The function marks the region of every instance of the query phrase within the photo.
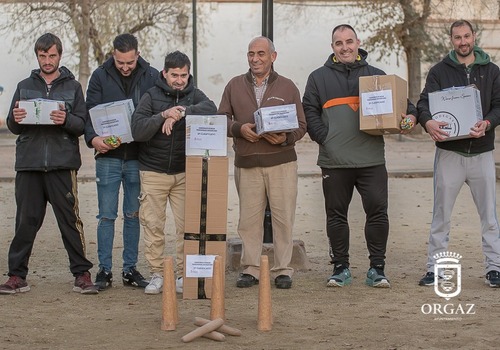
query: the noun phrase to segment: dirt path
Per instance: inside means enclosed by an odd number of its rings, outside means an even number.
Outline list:
[[[332,272],[327,257],[323,204],[320,177],[301,177],[294,238],[304,240],[312,270],[295,274],[293,288],[289,290],[272,289],[274,324],[271,332],[257,332],[257,288],[239,289],[235,287],[236,272],[228,271],[226,275],[226,323],[242,330],[243,337],[228,337],[224,346],[230,349],[499,349],[498,320],[500,316],[500,290],[487,287],[484,283],[479,220],[468,189],[464,187],[455,207],[450,249],[462,254],[462,293],[448,302],[436,295],[432,288],[417,287],[417,282],[424,271],[427,238],[432,210],[432,178],[390,179],[390,211],[391,227],[386,271],[392,283],[391,290],[372,289],[363,284],[368,264],[367,253],[362,232],[364,217],[358,197],[354,198],[350,212],[351,234],[351,265],[354,281],[351,286],[337,289],[325,287],[326,277]],[[181,343],[181,337],[195,328],[192,323],[195,316],[209,318],[210,301],[179,301],[180,322],[175,332],[160,331],[161,295],[149,296],[138,289],[123,287],[118,280],[113,288],[96,296],[83,296],[71,291],[72,277],[68,269],[67,258],[50,210],[35,244],[28,281],[33,289],[28,293],[0,297],[0,349],[94,349],[98,348],[123,349],[220,349],[223,345],[207,339],[198,339],[188,344]],[[13,183],[0,183],[0,272],[7,272],[7,253],[14,226]],[[96,263],[95,208],[95,183],[89,182],[79,185],[81,213],[85,225],[89,258]],[[474,315],[451,315],[455,320],[437,320],[435,315],[424,315],[421,310],[423,304],[447,304],[453,304],[456,310],[460,305],[474,304]],[[231,178],[229,201],[229,237],[236,237],[237,201]],[[121,240],[118,234],[114,256],[114,274],[119,277],[120,270]],[[147,274],[141,247],[139,269]],[[173,243],[170,235],[167,254],[173,254]]]

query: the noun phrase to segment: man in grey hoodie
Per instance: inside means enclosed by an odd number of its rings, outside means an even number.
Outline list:
[[[493,287],[500,287],[500,234],[496,211],[496,173],[493,153],[495,136],[494,129],[500,122],[500,68],[491,62],[489,55],[475,45],[476,33],[471,23],[465,20],[460,20],[451,24],[450,37],[453,49],[443,60],[431,68],[417,106],[418,112],[418,121],[425,129],[436,143],[436,150],[434,166],[434,207],[428,247],[427,272],[419,282],[421,286],[434,285],[440,276],[434,272],[437,254],[445,254],[448,248],[450,228],[450,218],[456,198],[464,182],[469,186],[481,220],[483,252],[485,257],[486,283]],[[480,90],[483,120],[476,123],[470,131],[470,138],[446,141],[449,136],[445,129],[441,129],[448,123],[433,120],[429,107],[429,93],[455,86],[464,86],[474,84]]]

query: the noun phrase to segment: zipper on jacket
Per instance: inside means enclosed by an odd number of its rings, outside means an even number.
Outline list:
[[[173,127],[172,126],[172,131],[170,137],[171,137],[170,150],[168,167],[168,171],[170,171],[171,170],[172,158],[174,146],[174,139],[175,131]],[[177,90],[176,89],[175,105],[173,106],[177,106],[179,101],[179,91]]]
[[[467,83],[466,85],[470,85],[470,75],[471,69],[466,66],[465,67]],[[469,154],[471,153],[472,143],[472,139],[471,141],[470,139],[469,144],[467,151],[467,154]]]
[[[133,100],[134,106],[138,105],[138,104],[140,100],[141,93],[140,84],[140,80],[135,87],[135,97],[134,95]]]
[[[49,154],[48,146],[48,142],[47,137],[45,134],[44,151],[44,164],[45,172],[48,172],[48,152]],[[50,93],[51,90],[53,86],[49,90],[48,85],[45,80],[46,79],[42,79],[45,85],[46,94],[46,98],[49,99]]]
[[[471,69],[464,64],[463,64],[466,75],[466,81],[467,79],[466,86],[469,85],[470,85],[470,75]]]

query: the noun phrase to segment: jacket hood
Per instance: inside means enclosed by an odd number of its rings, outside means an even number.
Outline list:
[[[193,76],[191,74],[189,77],[187,86],[182,90],[176,90],[167,85],[167,83],[161,72],[160,73],[157,80],[155,84],[155,86],[159,87],[162,91],[164,91],[167,96],[175,96],[178,98],[182,97],[190,93],[194,90]]]
[[[353,69],[359,68],[359,67],[367,65],[366,59],[368,55],[367,51],[363,49],[358,49],[358,54],[359,56],[354,63],[347,63],[335,62],[334,57],[335,57],[334,53],[332,53],[324,64],[324,66],[337,70],[343,71]]]
[[[489,63],[490,61],[490,56],[480,48],[478,46],[474,46],[473,51],[475,57],[475,61],[470,65],[469,64],[469,68],[475,65],[485,65]],[[457,65],[461,65],[461,64],[458,60],[456,52],[453,50],[451,50],[448,56],[451,61]]]

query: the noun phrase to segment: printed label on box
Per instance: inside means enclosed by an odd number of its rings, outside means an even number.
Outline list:
[[[362,98],[362,110],[363,116],[368,117],[376,115],[389,114],[393,114],[393,109],[392,90],[379,90],[381,91],[366,92],[361,94]]]
[[[227,156],[227,117],[224,115],[186,115],[186,156]]]
[[[186,255],[185,264],[186,273],[186,277],[191,278],[211,278],[213,275],[213,266],[216,255]]]
[[[457,119],[453,114],[446,112],[442,111],[444,112],[439,112],[433,115],[432,118],[440,122],[446,122],[447,124],[448,125],[438,127],[442,130],[448,132],[449,137],[458,137],[460,134],[460,124]]]
[[[93,126],[97,134],[101,136],[121,135],[125,135],[129,133],[129,126],[127,123],[123,123],[123,119],[122,115],[118,114],[111,114],[109,115],[104,115],[95,117]],[[123,140],[126,142],[127,140]]]

